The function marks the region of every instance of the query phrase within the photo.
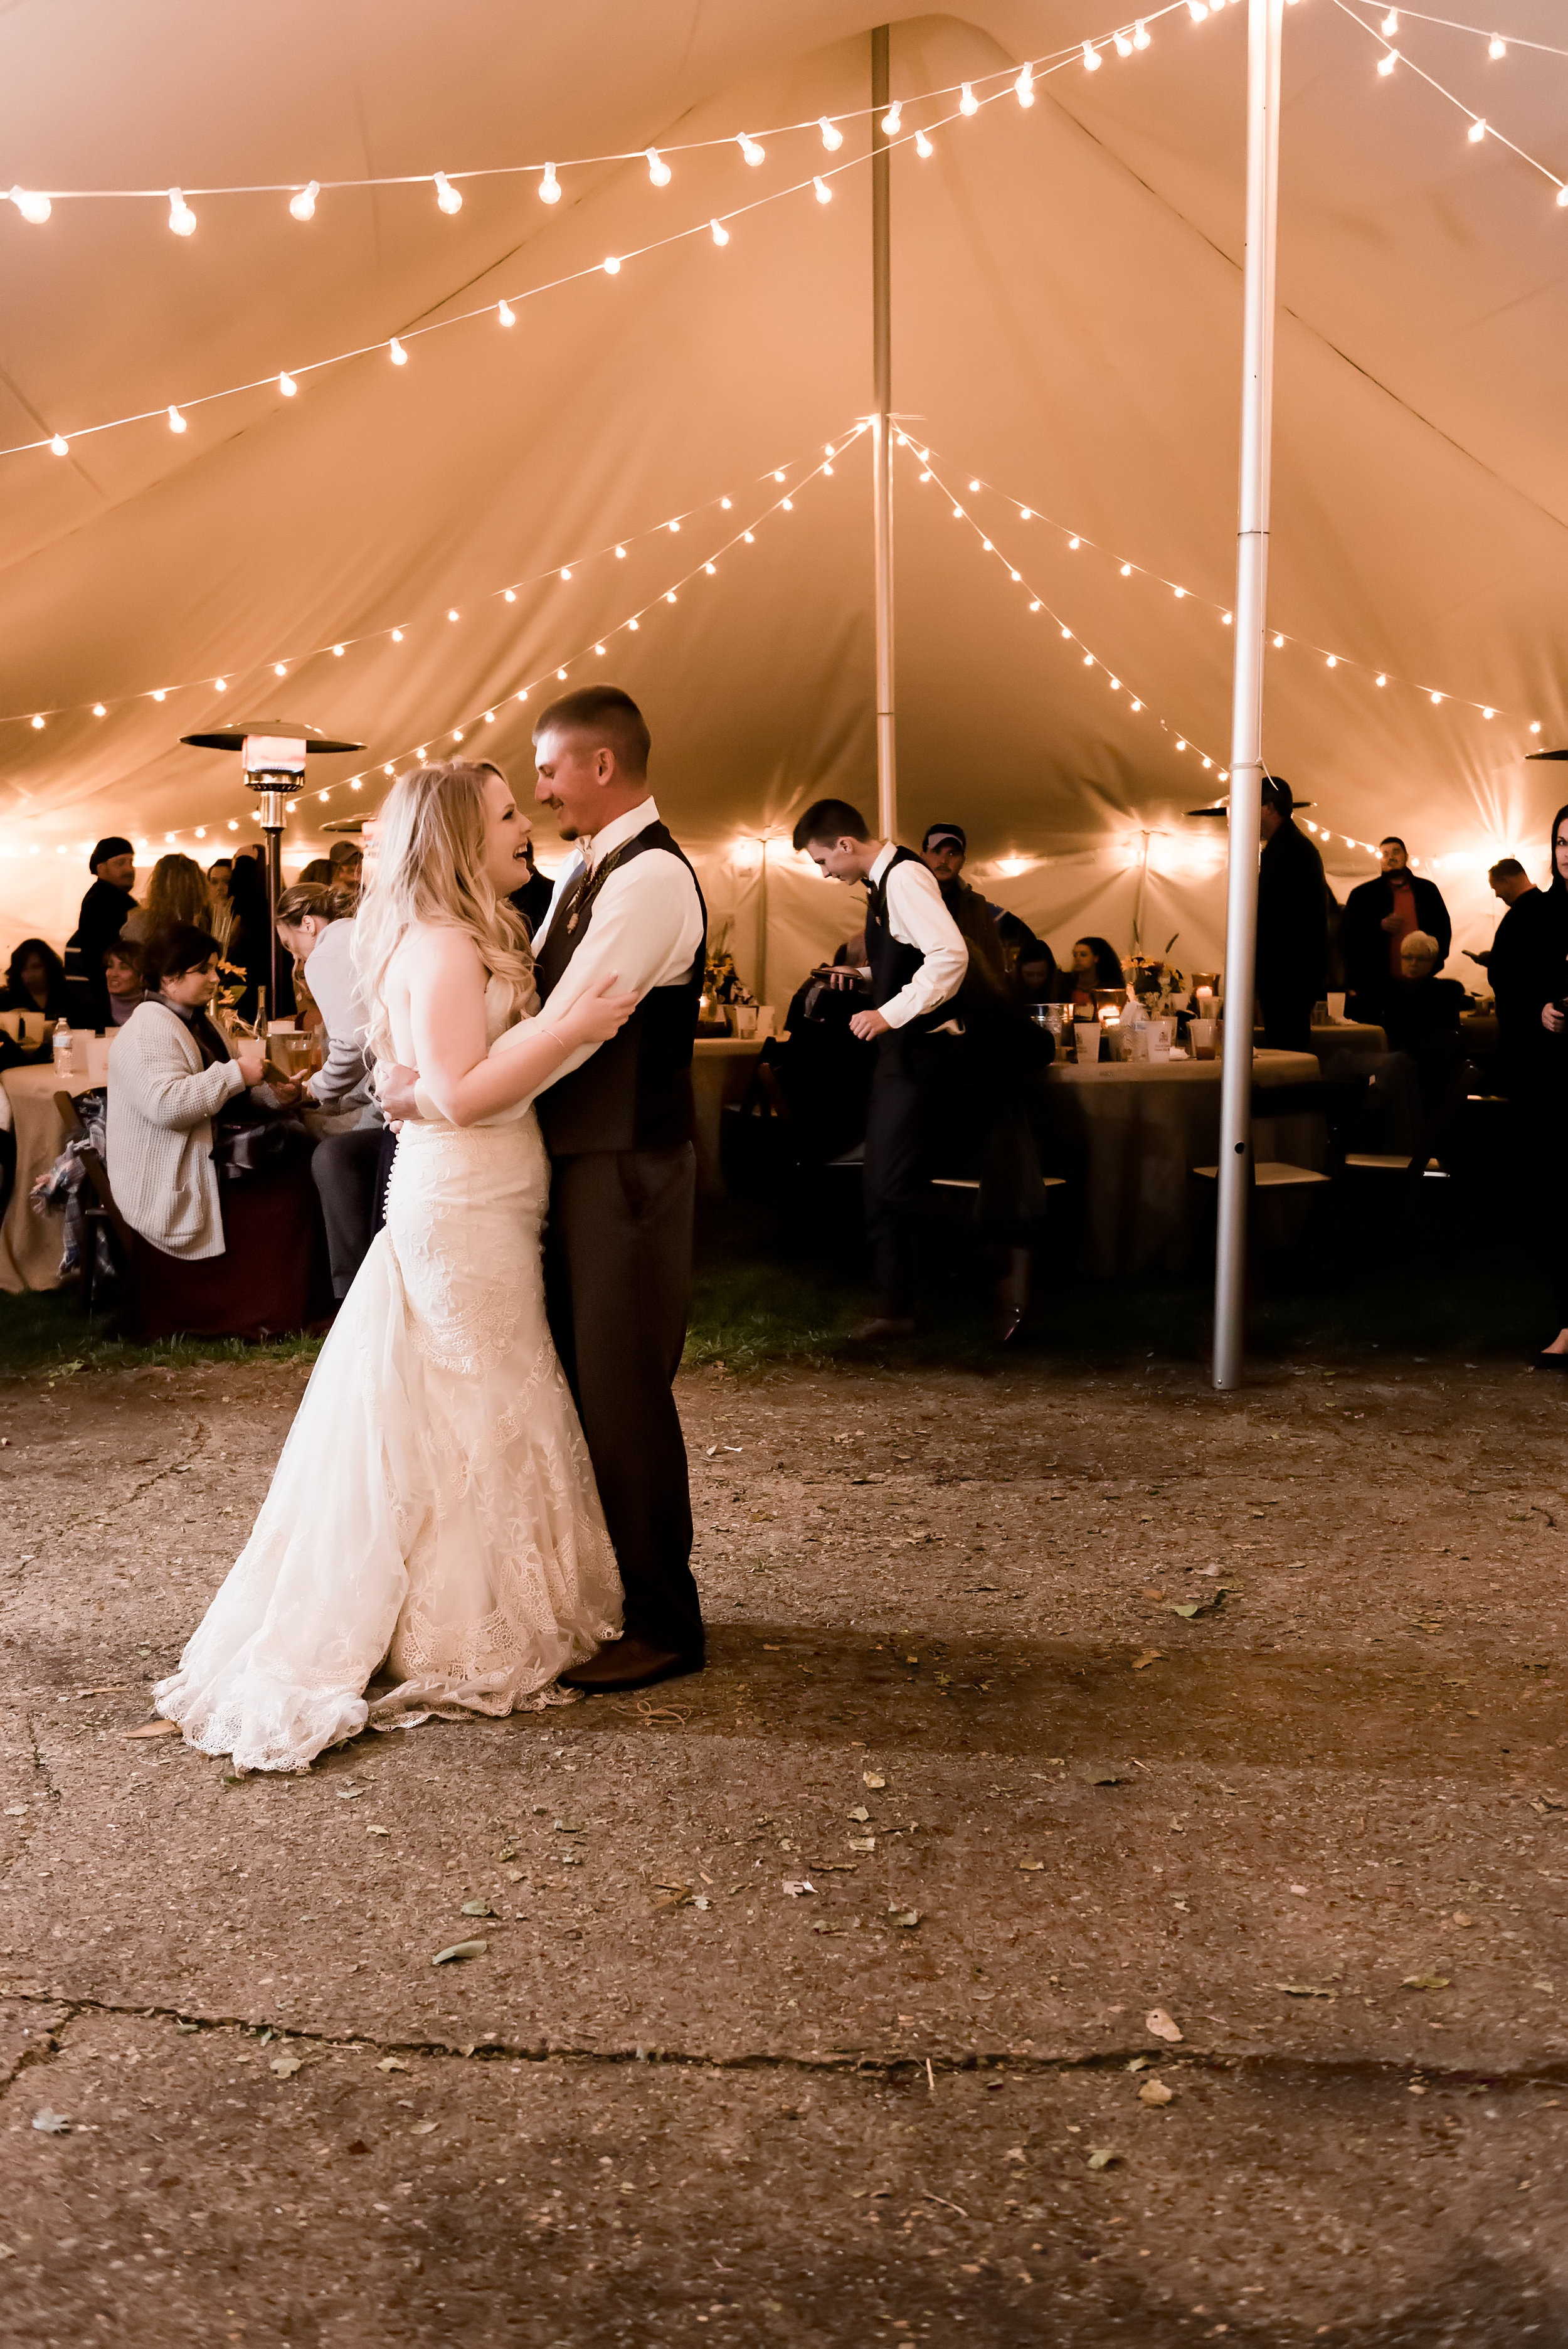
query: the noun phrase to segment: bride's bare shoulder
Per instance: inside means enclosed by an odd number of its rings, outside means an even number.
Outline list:
[[[468,932],[453,925],[415,923],[404,936],[392,957],[390,974],[407,984],[422,978],[438,978],[446,982],[470,977],[483,983],[484,968],[476,941]]]

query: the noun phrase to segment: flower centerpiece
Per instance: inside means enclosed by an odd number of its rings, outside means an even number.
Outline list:
[[[698,1034],[723,1035],[735,1031],[731,1008],[754,1005],[755,999],[741,981],[729,943],[730,923],[727,919],[708,942],[698,1015]]]

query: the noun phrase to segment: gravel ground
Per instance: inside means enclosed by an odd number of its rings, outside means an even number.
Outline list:
[[[1568,2230],[1561,2190],[1568,2108],[1568,1723],[1563,1707],[1563,1395],[1538,1376],[1405,1360],[1283,1371],[1221,1402],[1187,1370],[1109,1375],[879,1370],[685,1378],[712,1661],[702,1676],[545,1714],[364,1739],[300,1779],[244,1779],[166,1739],[129,1737],[244,1536],[304,1373],[258,1362],[13,1382],[0,1405],[0,2298],[7,2343],[1037,2343],[1568,2344]]]

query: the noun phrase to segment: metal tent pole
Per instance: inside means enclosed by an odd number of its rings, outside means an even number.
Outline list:
[[[1242,421],[1229,818],[1227,915],[1224,984],[1225,1046],[1222,1063],[1212,1382],[1222,1392],[1238,1387],[1243,1372],[1249,1206],[1252,1187],[1251,1137],[1252,1035],[1255,987],[1258,860],[1263,767],[1263,700],[1270,502],[1281,59],[1284,0],[1249,0],[1246,204]]]
[[[890,30],[886,26],[872,29],[872,343],[875,415],[872,419],[877,778],[879,833],[887,841],[897,837],[892,541],[890,153],[882,119],[890,106]]]

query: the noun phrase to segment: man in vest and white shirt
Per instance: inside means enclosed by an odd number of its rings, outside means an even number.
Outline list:
[[[952,1021],[951,1007],[968,971],[968,950],[928,866],[913,851],[872,837],[862,815],[843,800],[823,799],[808,809],[794,827],[793,846],[809,854],[825,877],[866,887],[865,935],[873,1008],[856,1013],[851,1023],[853,1033],[878,1052],[868,1111],[863,1172],[864,1209],[877,1295],[876,1312],[852,1334],[868,1340],[907,1336],[913,1333],[913,1263],[911,1213],[919,1187],[923,1046],[928,1036]]]

